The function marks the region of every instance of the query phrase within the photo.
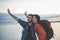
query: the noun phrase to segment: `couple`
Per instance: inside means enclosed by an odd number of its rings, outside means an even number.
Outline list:
[[[8,9],[8,12],[10,16],[12,16],[23,27],[24,30],[23,30],[23,32],[22,32],[22,37],[21,40],[37,40],[36,34],[37,34],[38,37],[38,40],[46,40],[46,33],[43,28],[41,27],[41,25],[39,24],[39,21],[40,21],[40,16],[35,14],[35,15],[29,14],[29,15],[26,14],[27,12],[25,13],[25,15],[27,19],[27,22],[26,22],[15,16],[10,13],[10,10]],[[35,33],[37,33],[35,34]]]

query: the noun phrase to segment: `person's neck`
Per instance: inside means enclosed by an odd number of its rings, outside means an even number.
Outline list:
[[[30,27],[32,24],[32,22],[28,23],[29,25]]]

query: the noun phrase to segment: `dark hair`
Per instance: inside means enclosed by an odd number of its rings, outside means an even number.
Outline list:
[[[28,16],[32,16],[33,18],[33,15],[32,14],[28,14]]]
[[[40,21],[40,16],[36,14],[32,16],[35,16],[37,19],[39,23]]]

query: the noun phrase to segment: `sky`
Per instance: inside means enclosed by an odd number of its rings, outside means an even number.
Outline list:
[[[24,13],[26,10],[28,13],[37,14],[35,13],[40,14],[60,14],[60,0],[0,0],[0,12],[4,12],[7,13],[7,9],[9,8],[12,13]]]

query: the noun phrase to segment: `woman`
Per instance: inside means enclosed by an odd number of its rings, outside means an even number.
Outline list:
[[[39,22],[40,22],[40,16],[36,14],[34,15],[33,16],[33,21],[35,29],[36,32],[39,40],[46,40],[46,33],[42,26],[41,26]]]

